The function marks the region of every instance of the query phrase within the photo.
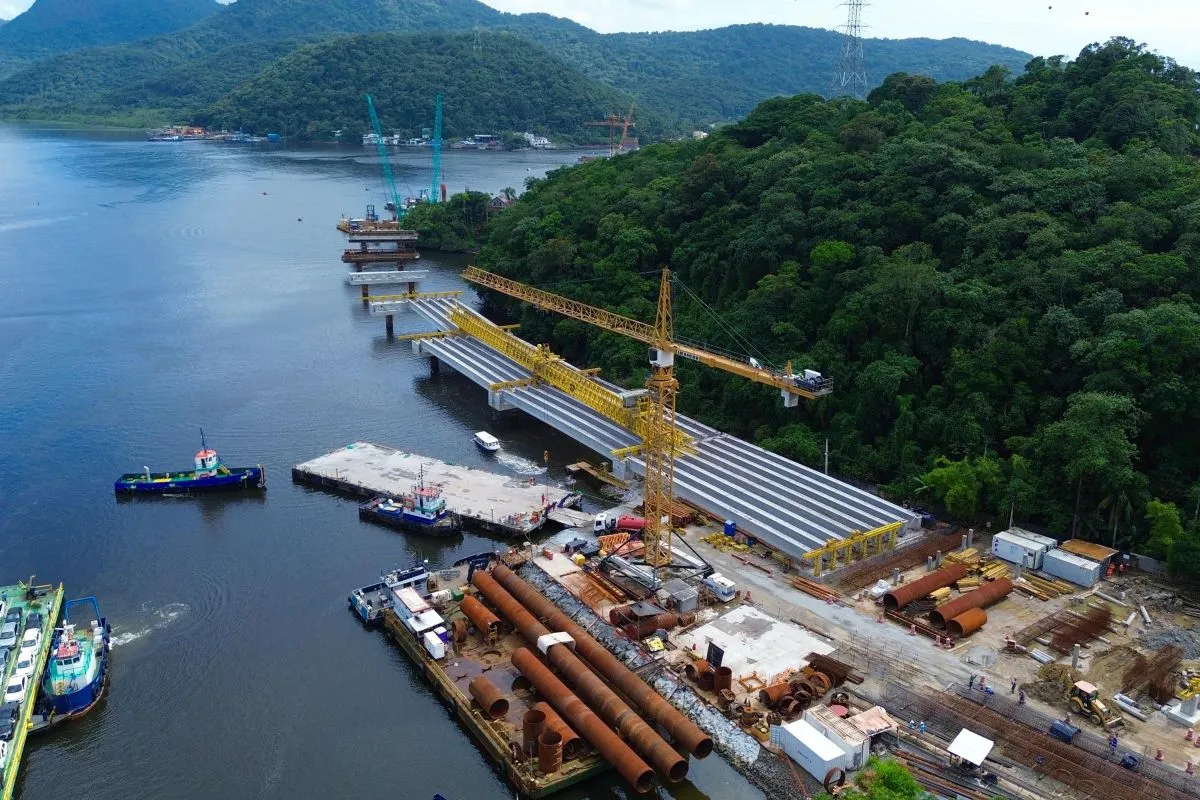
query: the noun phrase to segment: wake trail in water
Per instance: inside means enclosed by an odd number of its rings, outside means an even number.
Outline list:
[[[533,476],[545,474],[548,468],[539,465],[535,462],[513,454],[508,453],[504,451],[499,451],[496,456],[496,460],[507,468],[520,475],[527,476]]]
[[[113,637],[111,643],[113,648],[134,642],[156,631],[161,630],[171,625],[176,619],[190,611],[190,607],[183,603],[170,603],[156,609],[143,606],[142,611],[152,617],[151,624],[139,630],[119,632]]]

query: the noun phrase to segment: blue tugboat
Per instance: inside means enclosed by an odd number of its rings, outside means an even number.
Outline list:
[[[111,628],[100,612],[96,598],[89,597],[67,601],[65,606],[62,625],[56,629],[50,651],[50,661],[44,676],[42,700],[51,720],[56,722],[81,715],[92,709],[102,697],[107,683],[107,659],[110,648]],[[92,613],[88,616],[81,632],[71,618],[71,609],[76,606],[90,606]]]
[[[460,531],[460,517],[448,511],[442,489],[437,486],[426,486],[423,481],[424,469],[419,472],[418,482],[409,493],[404,494],[398,501],[386,496],[377,496],[359,506],[359,518],[377,522],[401,530],[436,536],[454,535]]]
[[[222,463],[215,450],[208,448],[201,430],[202,449],[195,455],[193,471],[152,473],[147,466],[144,472],[123,474],[113,485],[116,493],[137,493],[160,494],[225,490],[266,489],[266,470],[262,464],[251,467],[228,467]]]

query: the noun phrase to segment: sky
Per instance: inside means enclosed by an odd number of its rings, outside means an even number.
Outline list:
[[[893,38],[921,37],[942,38],[957,36],[1009,46],[1038,55],[1064,54],[1073,57],[1087,44],[1119,35],[1132,38],[1188,66],[1200,68],[1200,38],[1197,34],[1197,0],[965,0],[876,0],[863,11],[866,36]],[[538,11],[566,17],[601,32],[700,29],[749,22],[761,22],[831,28],[844,24],[846,10],[835,0],[588,0],[485,0],[489,6],[515,13]],[[11,18],[31,4],[30,0],[0,0],[0,18]]]

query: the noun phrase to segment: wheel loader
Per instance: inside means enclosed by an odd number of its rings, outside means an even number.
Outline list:
[[[1097,725],[1107,729],[1124,726],[1123,718],[1112,711],[1099,697],[1099,691],[1093,684],[1083,681],[1078,681],[1073,686],[1070,692],[1069,699],[1070,705],[1073,712],[1089,719]]]

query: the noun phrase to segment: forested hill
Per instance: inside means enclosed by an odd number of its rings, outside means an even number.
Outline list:
[[[607,109],[628,108],[630,97],[585,76],[531,41],[508,34],[487,32],[479,34],[374,34],[342,38],[303,48],[277,62],[252,81],[248,81],[199,117],[210,126],[261,132],[274,131],[300,138],[326,137],[334,129],[357,131],[363,127],[363,92],[373,94],[385,130],[417,136],[432,123],[434,95],[444,94],[446,138],[482,132],[535,130],[541,133],[585,135],[584,121],[597,119]],[[395,69],[397,54],[420,54],[420,69]]]
[[[126,42],[185,28],[218,10],[220,6],[213,0],[35,0],[32,6],[0,29],[0,58],[26,62],[58,53],[92,46]]]
[[[637,97],[640,104],[657,109],[681,129],[711,121],[739,119],[770,96],[805,93],[828,94],[837,55],[840,51],[841,34],[831,30],[783,25],[747,24],[711,30],[680,32],[597,34],[583,27],[550,26],[527,33],[587,73]],[[1015,49],[964,39],[869,39],[864,42],[872,87],[894,71],[925,75],[941,80],[964,80],[983,73],[994,64],[1020,71],[1031,56]],[[528,24],[523,16],[515,31]]]
[[[707,122],[737,120],[762,100],[773,95],[828,90],[840,38],[832,31],[785,26],[745,25],[700,32],[641,34],[599,34],[573,22],[544,14],[505,14],[475,0],[237,0],[185,30],[133,43],[68,52],[33,64],[0,80],[0,115],[133,122],[189,117],[300,46],[350,33],[503,30],[536,41],[576,69],[636,98],[639,109],[656,109],[664,122],[683,134]],[[997,63],[1018,70],[1029,56],[1008,48],[957,39],[941,40],[867,40],[869,75],[875,81],[901,70],[950,79],[966,79]],[[420,72],[419,54],[397,60],[395,71]],[[147,0],[95,0],[136,5]],[[7,72],[0,54],[0,77]]]
[[[1145,542],[1154,519],[1152,550],[1200,569],[1200,537],[1183,538],[1178,512],[1151,499],[1184,504],[1190,521],[1200,470],[1200,174],[1197,133],[1197,75],[1121,39],[1087,49],[1073,62],[1038,59],[1013,80],[997,69],[963,84],[894,75],[865,102],[803,96],[765,101],[743,123],[722,129],[704,141],[660,144],[615,159],[554,171],[496,220],[477,263],[486,268],[648,321],[654,314],[655,271],[662,263],[770,361],[820,369],[835,380],[835,395],[799,409],[781,409],[777,393],[683,362],[680,410],[815,466],[828,436],[833,471],[887,484],[895,497],[943,504],[962,518],[1015,519],[1108,540]],[[561,318],[524,310],[521,334],[632,387],[644,377],[645,346]],[[680,335],[742,350],[685,292],[677,289],[676,328]],[[493,308],[514,306],[492,295]]]

